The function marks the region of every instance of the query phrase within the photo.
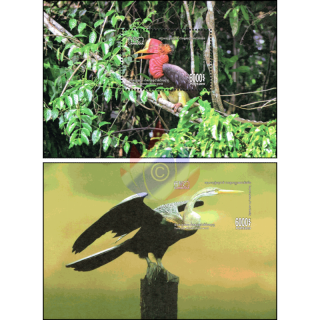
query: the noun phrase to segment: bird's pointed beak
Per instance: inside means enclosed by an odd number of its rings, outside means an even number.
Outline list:
[[[143,49],[136,52],[135,54],[137,54],[150,53],[149,51],[149,47],[147,47],[143,48]],[[149,55],[145,56],[141,56],[134,59],[147,59],[145,60],[151,59],[152,55]]]
[[[147,47],[143,48],[143,49],[136,52],[135,53],[135,54],[144,53],[149,53],[149,48],[145,48]]]
[[[234,193],[241,193],[244,191],[236,190],[225,190],[221,189],[217,191],[219,194],[223,194]]]
[[[137,57],[134,59],[144,59],[149,60],[147,59],[152,59],[153,55],[148,55],[144,56]]]

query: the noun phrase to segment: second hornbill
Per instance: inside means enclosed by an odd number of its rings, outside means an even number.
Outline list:
[[[162,98],[168,100],[174,104],[174,111],[175,113],[180,106],[184,106],[190,99],[198,96],[198,88],[190,82],[190,77],[188,73],[177,65],[169,64],[169,55],[172,51],[171,47],[167,44],[163,44],[160,40],[150,38],[146,43],[144,48],[134,54],[145,53],[149,53],[149,55],[138,57],[135,59],[144,59],[149,60],[149,75],[154,79],[163,80],[162,85],[163,87],[168,88],[172,87],[176,90],[170,91],[168,98],[162,91],[160,95]]]
[[[109,230],[117,234],[113,237],[121,236],[118,240],[136,229],[141,228],[132,238],[127,240],[120,244],[87,257],[67,265],[67,267],[71,267],[78,271],[90,271],[102,266],[114,260],[126,252],[131,252],[139,255],[140,258],[145,258],[150,268],[151,261],[148,256],[148,253],[152,253],[156,259],[159,267],[164,269],[161,260],[169,246],[182,239],[195,234],[201,222],[201,216],[193,211],[194,207],[202,206],[204,201],[198,201],[201,197],[210,196],[226,193],[239,193],[243,191],[235,190],[224,190],[211,187],[200,190],[188,201],[178,202],[166,204],[153,209],[144,204],[143,199],[149,194],[145,193],[140,193],[127,198],[111,209],[80,235],[73,245],[73,252],[78,253],[82,251]]]

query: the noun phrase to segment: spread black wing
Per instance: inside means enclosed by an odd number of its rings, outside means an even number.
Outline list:
[[[161,222],[162,216],[143,203],[143,200],[147,193],[140,193],[125,199],[122,202],[111,209],[80,235],[73,245],[73,252],[78,253],[82,251],[97,239],[107,232],[111,231],[117,234],[114,237],[129,233],[145,224],[148,220],[152,220]]]
[[[164,76],[160,78],[165,80],[165,79],[169,80],[169,85],[166,85],[167,82],[164,82],[164,87],[173,87],[180,90],[187,92],[190,98],[193,98],[198,96],[198,91],[197,86],[193,85],[190,81],[190,77],[188,73],[177,65],[166,63],[167,64],[163,64],[163,70]]]

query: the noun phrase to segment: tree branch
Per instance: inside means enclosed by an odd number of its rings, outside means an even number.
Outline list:
[[[221,100],[219,87],[218,80],[218,49],[217,40],[215,32],[214,11],[215,1],[207,1],[207,6],[208,10],[206,18],[206,21],[208,28],[212,30],[212,36],[211,41],[212,41],[213,63],[211,73],[212,78],[211,82],[212,86],[211,91],[211,95],[213,103],[214,108],[219,109],[222,113],[224,110],[223,105]]]
[[[191,74],[194,74],[195,72],[194,55],[193,37],[192,23],[191,20],[188,5],[188,1],[183,1],[183,2],[185,9],[187,17],[189,27],[190,31],[190,45],[191,63]]]

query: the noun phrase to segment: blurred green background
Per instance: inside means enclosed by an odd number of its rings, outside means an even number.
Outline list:
[[[163,264],[168,271],[180,277],[178,304],[178,318],[226,318],[230,319],[243,318],[276,318],[276,163],[189,163],[163,164],[162,168],[154,169],[161,164],[149,163],[110,163],[106,164],[94,163],[44,163],[44,319],[71,319],[140,318],[140,279],[145,276],[147,265],[146,261],[131,253],[126,253],[114,261],[91,272],[77,272],[64,266],[69,263],[113,246],[115,240],[110,233],[100,238],[82,252],[76,255],[72,254],[72,245],[80,234],[112,207],[127,197],[146,188],[152,194],[145,199],[145,203],[153,208],[165,203],[186,200],[201,189],[212,185],[205,182],[226,182],[219,186],[224,189],[243,190],[242,194],[226,194],[203,198],[205,205],[194,210],[201,215],[203,223],[214,223],[215,227],[199,231],[194,235],[178,242],[169,248],[163,259]],[[235,230],[235,218],[249,217],[249,186],[251,186],[251,230]],[[172,181],[190,180],[190,190],[174,190]],[[229,182],[251,181],[251,184],[225,184]],[[167,175],[165,170],[171,171]]]

